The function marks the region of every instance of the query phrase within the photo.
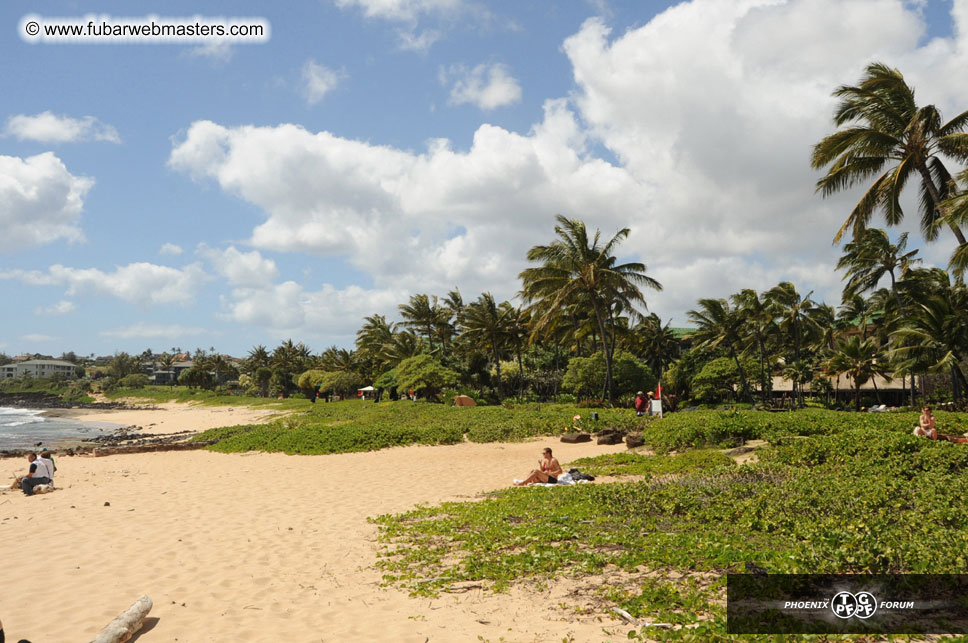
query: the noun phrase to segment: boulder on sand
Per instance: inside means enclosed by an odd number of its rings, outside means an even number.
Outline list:
[[[645,444],[644,439],[641,433],[631,433],[626,436],[625,440],[626,444],[629,449],[640,447]]]
[[[597,444],[602,445],[613,445],[622,443],[624,435],[623,432],[616,429],[603,429],[598,435]]]
[[[590,434],[583,432],[570,432],[562,435],[561,442],[568,443],[575,443],[590,442],[592,438]]]

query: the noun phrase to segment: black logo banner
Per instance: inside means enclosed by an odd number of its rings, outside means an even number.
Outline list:
[[[727,574],[727,632],[734,634],[968,634],[968,575],[881,574],[877,575],[821,575],[817,574],[763,575]]]

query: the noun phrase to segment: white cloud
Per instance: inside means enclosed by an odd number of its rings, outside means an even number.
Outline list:
[[[23,140],[30,140],[45,143],[56,143],[90,141],[105,141],[115,143],[121,142],[118,131],[112,126],[102,123],[96,117],[88,116],[78,119],[67,116],[56,115],[48,110],[31,116],[21,114],[10,117],[6,123],[5,134]]]
[[[835,304],[840,286],[831,239],[858,196],[855,192],[823,200],[813,192],[818,173],[809,168],[810,146],[832,131],[833,88],[856,81],[871,59],[881,59],[904,70],[923,102],[937,103],[949,117],[968,104],[968,85],[949,82],[968,66],[968,0],[954,3],[956,39],[934,39],[920,46],[925,26],[919,13],[898,0],[742,0],[696,0],[672,7],[644,25],[614,37],[601,20],[588,20],[562,47],[572,65],[576,87],[567,99],[546,101],[543,118],[523,135],[488,124],[479,127],[468,150],[455,151],[447,140],[431,140],[425,150],[415,152],[348,139],[287,124],[271,127],[227,127],[207,121],[194,122],[170,155],[169,165],[257,206],[265,216],[247,241],[257,249],[342,257],[371,278],[374,286],[348,298],[372,306],[368,312],[390,312],[411,292],[443,293],[457,284],[469,298],[486,289],[501,297],[513,297],[528,247],[551,240],[554,214],[580,218],[607,235],[628,226],[633,234],[620,250],[624,258],[644,261],[666,287],[662,294],[646,293],[652,311],[680,322],[699,297],[728,295],[745,287],[767,288],[786,278]],[[237,288],[223,302],[229,319],[275,328],[313,328],[312,307],[349,290],[311,291],[291,281],[269,286]],[[409,4],[370,4],[366,10],[384,17],[407,13]],[[332,327],[358,326],[361,315],[333,310]],[[595,156],[603,146],[615,163]],[[917,225],[912,191],[909,219]]]
[[[59,340],[60,338],[48,335],[36,333],[32,333],[30,334],[26,334],[21,337],[22,340],[30,342],[41,343],[45,343]]]
[[[159,250],[159,254],[166,256],[175,256],[183,254],[183,249],[179,246],[169,242],[165,242]]]
[[[53,316],[58,316],[68,314],[74,311],[76,307],[73,302],[66,300],[61,300],[55,304],[44,307],[37,307],[34,312],[38,315]]]
[[[408,30],[402,29],[398,33],[400,49],[406,51],[412,51],[420,53],[426,53],[435,43],[441,39],[442,35],[439,30],[431,29],[426,29],[418,33],[415,29]]]
[[[18,157],[0,155],[0,229],[4,230],[0,238],[0,251],[9,251],[47,244],[62,239],[71,242],[83,241],[84,237],[79,225],[85,195],[94,183],[92,179],[72,175],[59,158],[50,152],[23,159]]]
[[[178,304],[185,305],[193,301],[201,288],[210,278],[199,263],[190,264],[182,269],[141,262],[118,267],[112,272],[105,272],[98,269],[78,269],[55,264],[46,271],[26,271],[17,269],[0,272],[0,279],[14,279],[33,286],[66,286],[66,294],[72,296],[92,294],[111,296],[132,304],[141,306]]]
[[[306,61],[302,69],[303,90],[308,104],[313,105],[321,101],[325,95],[335,88],[346,74],[342,72],[337,72],[311,59]]]
[[[232,291],[231,296],[223,298],[223,319],[267,329],[280,336],[290,334],[306,338],[306,341],[316,340],[351,345],[362,318],[375,312],[394,313],[398,304],[407,299],[407,292],[391,289],[366,289],[356,286],[339,289],[327,284],[317,291],[309,291],[292,280],[260,288],[238,288]]]
[[[406,22],[412,22],[418,19],[421,15],[445,13],[453,13],[466,7],[467,3],[462,0],[335,0],[336,6],[342,9],[360,8],[366,18],[378,18],[388,20]]]
[[[187,51],[190,56],[207,58],[217,64],[224,64],[229,62],[233,57],[235,50],[232,46],[231,41],[223,39],[213,39],[206,40],[204,44],[192,48]]]
[[[471,69],[461,66],[452,66],[448,72],[442,75],[445,82],[453,79],[449,100],[450,105],[472,104],[483,110],[489,111],[496,108],[510,105],[520,101],[522,93],[519,83],[509,72],[508,68],[502,64],[497,63],[489,65],[481,64]]]
[[[272,259],[264,259],[258,251],[253,251],[245,253],[238,251],[233,245],[221,251],[203,245],[198,248],[198,254],[207,259],[212,265],[216,273],[225,278],[230,285],[242,287],[262,287],[271,285],[279,275],[279,271]]]
[[[205,329],[200,327],[184,326],[177,324],[155,324],[139,322],[128,326],[102,331],[99,335],[106,337],[125,339],[139,338],[150,339],[176,339],[204,335],[209,332]]]
[[[524,256],[529,246],[550,236],[555,213],[564,212],[574,216],[595,212],[600,220],[624,221],[625,213],[637,209],[647,195],[626,171],[585,155],[583,135],[563,100],[547,104],[545,118],[527,137],[485,124],[476,132],[471,150],[456,153],[446,141],[433,141],[423,155],[336,137],[326,132],[314,134],[296,126],[225,128],[209,122],[196,122],[173,150],[168,164],[197,178],[211,177],[225,190],[259,206],[267,220],[255,228],[249,241],[256,248],[348,257],[354,267],[372,276],[377,288],[432,290],[453,287],[498,289],[510,297],[516,288],[514,277],[525,265]]]

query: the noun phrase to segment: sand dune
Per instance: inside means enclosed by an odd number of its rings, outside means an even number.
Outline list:
[[[380,588],[380,572],[374,569],[376,528],[366,518],[503,487],[532,466],[544,446],[552,446],[563,464],[575,458],[620,450],[624,446],[568,445],[547,439],[529,443],[396,448],[377,452],[318,456],[288,456],[280,454],[219,454],[201,451],[58,459],[58,492],[27,498],[18,491],[0,495],[0,533],[5,547],[0,582],[6,589],[0,603],[0,615],[10,638],[28,637],[35,643],[85,641],[144,592],[155,601],[147,631],[135,639],[140,642],[253,641],[480,641],[560,641],[570,633],[577,641],[621,640],[625,633],[608,638],[593,618],[579,622],[557,606],[569,589],[567,581],[539,596],[520,589],[498,596],[475,591],[432,599],[412,599],[400,590]],[[27,462],[0,460],[0,476],[5,478]]]

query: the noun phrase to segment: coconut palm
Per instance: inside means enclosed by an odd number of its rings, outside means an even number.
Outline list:
[[[968,381],[961,366],[968,355],[968,289],[962,284],[955,284],[943,292],[923,297],[915,308],[905,327],[897,330],[894,334],[898,342],[906,342],[894,350],[904,360],[918,359],[929,373],[950,373],[955,399],[960,398],[962,392],[968,390]]]
[[[698,346],[713,349],[723,349],[735,363],[741,384],[743,400],[752,401],[745,371],[739,358],[742,348],[744,319],[737,309],[731,309],[728,301],[724,299],[700,299],[698,303],[701,309],[686,312],[688,319],[698,327],[694,336]]]
[[[410,297],[408,303],[399,305],[399,310],[403,319],[402,325],[417,331],[422,332],[428,343],[429,348],[433,353],[433,341],[435,334],[435,329],[439,321],[442,311],[436,296],[431,297],[426,294],[418,294]]]
[[[877,177],[864,194],[834,238],[837,243],[849,228],[856,239],[867,226],[874,212],[882,211],[888,225],[896,225],[904,219],[899,196],[913,174],[921,181],[921,230],[926,240],[934,240],[942,220],[939,206],[947,197],[950,175],[941,159],[941,154],[960,162],[968,161],[968,136],[962,132],[968,125],[968,112],[963,112],[947,123],[942,123],[939,110],[933,105],[917,106],[913,88],[908,85],[900,72],[881,63],[871,63],[857,86],[841,86],[832,94],[841,100],[834,113],[836,127],[848,126],[821,140],[813,149],[812,165],[816,170],[829,166],[828,173],[817,182],[817,190],[827,196]],[[961,247],[967,243],[959,226],[951,220],[943,220],[951,227]]]
[[[899,314],[905,315],[904,307],[898,293],[897,282],[905,277],[914,264],[920,263],[920,259],[916,258],[918,250],[906,251],[908,235],[904,232],[899,236],[897,244],[891,244],[886,232],[881,229],[866,229],[861,235],[845,245],[844,253],[838,262],[836,268],[845,271],[844,278],[847,282],[844,289],[844,297],[849,298],[874,289],[886,274],[890,279],[890,291],[895,299]]]
[[[861,407],[860,387],[875,376],[889,377],[889,362],[887,356],[880,348],[874,338],[862,339],[856,335],[839,342],[835,351],[827,362],[827,370],[839,374],[846,374],[854,384],[855,392],[855,407],[858,412]]]
[[[475,301],[465,307],[464,314],[463,339],[487,351],[496,370],[496,387],[499,398],[503,398],[503,390],[501,380],[501,356],[510,339],[510,328],[515,310],[509,305],[498,305],[491,293],[485,292]]]
[[[631,346],[635,352],[644,357],[646,363],[660,381],[665,367],[671,363],[678,357],[680,350],[680,341],[670,327],[671,321],[663,325],[660,318],[654,312],[640,320],[631,330]]]
[[[731,300],[743,321],[746,334],[744,343],[747,349],[756,348],[760,369],[760,382],[761,400],[765,405],[771,393],[772,380],[770,376],[769,361],[767,346],[770,337],[775,334],[776,328],[774,309],[766,298],[760,296],[754,289],[744,289],[739,293],[732,296]]]
[[[620,263],[612,253],[630,232],[628,227],[619,231],[605,243],[601,243],[601,232],[596,230],[593,237],[589,236],[584,222],[558,215],[555,230],[557,239],[548,245],[533,246],[527,253],[528,261],[541,262],[542,266],[525,269],[519,276],[523,281],[522,295],[525,302],[532,305],[538,328],[547,324],[569,305],[579,305],[591,309],[598,328],[606,367],[603,395],[613,404],[612,361],[615,345],[615,325],[616,309],[619,305],[628,314],[635,315],[634,304],[647,305],[639,287],[661,290],[659,282],[647,275],[645,263]]]

